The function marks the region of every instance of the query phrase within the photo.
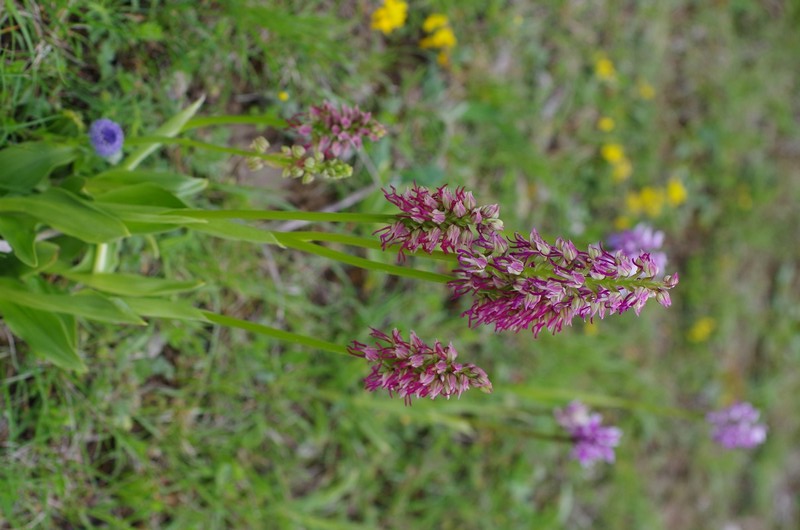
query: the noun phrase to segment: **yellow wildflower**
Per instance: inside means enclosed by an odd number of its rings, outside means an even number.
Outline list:
[[[442,50],[444,51],[440,51],[437,55],[437,63],[442,66],[445,67],[449,66],[450,62],[450,57],[448,51]]]
[[[643,202],[641,198],[639,193],[633,192],[629,192],[626,197],[626,205],[628,210],[634,215],[638,215],[643,211],[644,207]]]
[[[284,91],[280,91],[277,96],[280,101],[284,102],[288,101],[289,97],[289,96],[288,92]]]
[[[399,28],[404,25],[407,17],[408,4],[402,0],[384,0],[383,5],[373,12],[371,28],[380,31],[386,35]]]
[[[752,195],[749,189],[746,185],[740,185],[737,189],[737,202],[739,206],[743,210],[748,210],[752,209],[753,204],[753,200]]]
[[[663,190],[659,188],[655,188],[647,186],[640,191],[639,196],[642,206],[642,210],[650,217],[656,217],[660,215],[664,205],[665,199],[665,195]]]
[[[670,205],[674,207],[683,204],[687,198],[687,191],[682,182],[676,178],[671,178],[668,182],[666,190],[667,198]]]
[[[423,23],[423,30],[427,33],[431,33],[440,28],[444,27],[448,25],[448,17],[442,14],[435,13],[428,16]]]
[[[701,343],[707,341],[716,327],[716,321],[710,317],[702,317],[695,322],[688,332],[687,335],[688,340],[695,343]]]
[[[597,57],[595,64],[595,74],[597,78],[603,81],[613,81],[616,77],[616,72],[615,67],[612,61],[603,55]]]
[[[651,84],[644,80],[640,80],[637,84],[638,93],[641,98],[645,100],[652,100],[655,96],[655,89]]]
[[[614,221],[614,225],[615,229],[620,231],[625,230],[631,227],[631,221],[629,217],[625,216],[618,216]]]
[[[615,127],[615,122],[611,117],[603,116],[598,120],[597,127],[600,130],[604,132],[611,132]]]
[[[617,162],[613,164],[612,173],[612,177],[615,183],[619,183],[624,181],[628,179],[632,173],[633,170],[631,162],[626,158],[628,157],[624,157]]]
[[[598,335],[598,327],[597,323],[587,321],[584,325],[584,334],[591,337]]]
[[[602,146],[601,151],[601,155],[608,163],[613,164],[619,163],[621,161],[625,158],[625,155],[623,146],[619,144],[614,143],[612,144],[606,144]]]
[[[424,38],[420,42],[420,47],[424,49],[438,48],[439,49],[450,49],[456,46],[457,40],[453,31],[449,26],[445,26],[436,30],[434,33]]]

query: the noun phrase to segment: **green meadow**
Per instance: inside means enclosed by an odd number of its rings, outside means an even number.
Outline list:
[[[0,4],[0,150],[28,142],[72,141],[88,154],[53,171],[48,181],[69,188],[68,170],[90,175],[117,167],[89,152],[88,126],[100,117],[117,121],[125,132],[125,156],[148,144],[163,124],[203,98],[193,118],[148,154],[141,167],[204,179],[205,188],[190,199],[195,209],[395,214],[380,188],[465,186],[481,204],[499,203],[506,230],[568,238],[581,248],[644,222],[663,233],[668,272],[681,275],[668,309],[651,300],[638,317],[632,311],[587,323],[577,319],[560,333],[495,332],[491,326],[469,328],[462,314],[470,306],[440,283],[378,271],[330,259],[336,252],[397,266],[397,250],[348,246],[350,235],[373,240],[380,223],[249,220],[249,226],[270,231],[339,234],[344,243],[326,242],[316,254],[257,237],[225,238],[179,226],[124,238],[114,246],[113,272],[193,283],[194,289],[164,298],[217,314],[341,345],[369,341],[370,328],[412,330],[427,341],[453,342],[462,360],[480,365],[492,379],[493,393],[470,390],[458,399],[404,399],[363,389],[369,366],[361,359],[203,319],[145,318],[145,326],[77,316],[74,337],[83,371],[57,365],[0,321],[0,529],[684,529],[767,530],[800,528],[800,207],[800,4],[791,0],[568,0],[409,0],[405,17],[394,26],[375,11],[397,9],[397,0],[151,0],[3,0]],[[324,101],[360,106],[385,126],[387,135],[358,151],[350,178],[302,183],[269,166],[252,170],[243,155],[260,135],[276,148],[294,141],[282,124]],[[615,462],[581,467],[552,414],[575,398],[581,400],[623,431]],[[766,443],[752,449],[725,450],[712,441],[705,414],[739,401],[752,402],[769,428]],[[410,255],[402,267],[447,275],[453,263]],[[60,274],[32,271],[44,291],[67,285]],[[15,204],[15,192],[0,181],[0,234],[6,204]],[[102,224],[60,222],[90,239]],[[14,300],[4,279],[0,284],[0,313]],[[16,257],[0,253],[0,276]]]

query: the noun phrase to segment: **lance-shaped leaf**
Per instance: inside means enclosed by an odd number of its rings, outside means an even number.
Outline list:
[[[62,232],[90,243],[103,243],[130,235],[124,224],[115,216],[74,194],[59,188],[51,188],[43,193],[21,197],[6,197],[0,198],[0,212],[10,212],[25,213]]]
[[[185,302],[151,298],[124,298],[124,300],[131,309],[142,317],[146,317],[181,320],[188,321],[198,321],[207,322],[208,320],[202,311],[197,309],[190,304]]]
[[[108,323],[144,325],[146,323],[120,299],[97,294],[84,293],[68,294],[54,294],[29,291],[23,283],[3,278],[0,282],[0,299],[12,301],[17,305],[33,309],[56,312]]]
[[[54,168],[67,164],[74,160],[77,155],[76,147],[61,145],[56,145],[43,142],[28,142],[10,146],[0,151],[0,189],[21,193],[28,193],[32,190],[50,174]]]
[[[179,197],[187,197],[198,193],[207,187],[207,180],[196,178],[173,172],[149,170],[136,170],[132,171],[116,169],[101,173],[86,180],[84,190],[91,195],[98,195],[120,188],[138,184],[149,184],[170,192]]]
[[[185,281],[146,277],[141,275],[122,273],[100,273],[88,274],[65,271],[60,273],[71,280],[85,285],[96,290],[123,296],[141,297],[169,295],[193,290],[205,284],[197,280]]]
[[[278,240],[272,232],[247,225],[230,221],[217,219],[210,219],[206,224],[194,225],[190,227],[194,230],[225,239],[255,243],[268,244],[283,246]]]
[[[78,352],[77,347],[76,320],[72,316],[54,313],[49,311],[35,309],[16,304],[0,296],[0,314],[12,333],[26,342],[34,353],[60,367],[66,369],[84,372],[86,368]]]
[[[171,118],[160,127],[153,132],[152,136],[174,137],[181,131],[184,126],[194,115],[199,110],[204,100],[203,96],[194,103],[176,115]],[[141,162],[161,145],[160,143],[154,143],[142,146],[129,155],[120,165],[121,169],[131,170],[135,169]]]
[[[35,228],[37,223],[36,219],[24,214],[14,213],[8,213],[0,217],[0,234],[5,240],[11,248],[14,254],[20,261],[29,266],[36,267],[38,263],[35,246],[36,233]]]

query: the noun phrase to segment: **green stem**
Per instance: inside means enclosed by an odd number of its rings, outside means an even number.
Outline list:
[[[302,241],[321,241],[339,243],[347,245],[378,250],[383,250],[382,245],[379,241],[373,238],[368,238],[344,234],[314,231],[296,231],[288,233],[292,236]],[[414,254],[415,257],[429,258],[439,260],[455,262],[457,258],[452,254],[446,254],[440,251],[435,251],[430,254],[424,253]],[[385,250],[394,252],[396,247],[391,247]]]
[[[176,138],[160,136],[143,136],[126,139],[126,143],[130,145],[141,145],[166,144],[179,145],[243,156],[260,158],[278,165],[279,167],[283,167],[286,163],[287,157],[283,155],[271,154],[264,154],[253,151],[221,146],[213,144],[185,138]]]
[[[446,283],[452,280],[452,276],[431,272],[407,268],[366,259],[354,256],[318,245],[309,243],[294,237],[289,233],[272,232],[277,240],[285,246],[338,261],[364,269],[381,271],[394,275],[438,283]]]
[[[209,116],[193,118],[182,127],[183,132],[197,128],[218,125],[248,124],[269,126],[279,128],[284,128],[288,126],[287,122],[283,119],[268,115],[254,116],[230,115],[223,115],[219,116]]]
[[[236,328],[271,337],[279,340],[340,354],[349,355],[346,347],[337,344],[307,336],[289,332],[268,326],[208,311],[202,311],[202,313],[209,321],[226,326]]]
[[[178,215],[202,219],[238,219],[283,221],[298,220],[314,222],[343,222],[366,223],[390,223],[397,217],[387,214],[370,214],[327,212],[283,211],[259,210],[219,210],[213,211],[198,209],[179,209],[164,213],[168,215]]]
[[[102,273],[109,272],[108,268],[110,252],[109,245],[105,243],[95,245],[95,254],[92,267],[92,273]]]

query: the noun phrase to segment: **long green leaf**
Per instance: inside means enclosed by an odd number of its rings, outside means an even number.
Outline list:
[[[347,348],[338,344],[333,343],[312,337],[297,334],[260,324],[207,311],[202,312],[209,321],[229,327],[238,328],[274,338],[283,341],[302,345],[335,353],[348,354]]]
[[[45,142],[29,142],[10,146],[0,151],[0,189],[23,193],[28,193],[42,181],[47,178],[54,168],[67,164],[74,160],[77,155],[77,149],[72,146],[50,144]]]
[[[106,203],[101,201],[95,201],[98,206],[113,212],[124,224],[131,233],[142,234],[163,232],[173,230],[181,226],[205,224],[205,221],[195,217],[180,216],[181,210],[168,209],[141,205]]]
[[[281,233],[275,232],[274,235],[278,242],[287,247],[317,255],[368,270],[380,271],[399,276],[440,283],[447,283],[454,278],[447,275],[384,263],[355,256],[319,245],[306,242],[298,238],[292,237],[291,233]]]
[[[27,290],[23,284],[2,278],[0,282],[0,299],[11,300],[18,305],[34,309],[72,315],[102,322],[113,323],[142,325],[146,324],[122,300],[95,294],[58,294],[40,293]]]
[[[60,274],[72,280],[97,290],[123,296],[141,297],[154,296],[163,296],[196,289],[205,283],[201,281],[182,281],[147,277],[133,274],[119,273],[100,273],[88,274],[65,271]]]
[[[268,126],[278,128],[285,128],[288,124],[285,120],[274,115],[223,115],[221,116],[203,116],[193,118],[186,123],[182,130],[186,131],[198,128],[219,125],[248,124]]]
[[[194,103],[167,121],[152,134],[155,136],[174,137],[179,133],[187,122],[191,119],[201,106],[205,98],[203,96]],[[160,143],[153,143],[139,148],[132,153],[121,163],[120,167],[124,169],[131,170],[135,169],[142,161],[159,147]]]
[[[366,223],[390,223],[396,220],[396,216],[387,214],[366,214],[342,212],[317,212],[295,211],[255,210],[212,210],[186,209],[179,212],[166,212],[204,219],[236,219],[259,220],[279,220],[283,221],[294,220],[300,220],[312,222],[343,222]]]
[[[185,208],[186,204],[172,193],[160,187],[147,183],[141,183],[114,189],[98,195],[97,201],[103,203],[125,204],[177,209]]]
[[[34,309],[16,304],[0,297],[0,312],[5,323],[14,335],[18,336],[28,344],[34,353],[60,367],[66,369],[82,372],[87,369],[77,350],[76,327],[75,319],[67,315],[61,315],[47,311]]]
[[[229,240],[250,242],[251,243],[281,245],[272,232],[247,225],[224,220],[210,220],[206,223],[189,226],[192,230]]]
[[[130,235],[124,224],[117,218],[89,202],[70,192],[57,188],[51,188],[43,193],[22,197],[8,197],[0,198],[0,212],[8,212],[25,213],[62,232],[90,243],[103,243]]]
[[[84,190],[91,195],[96,195],[111,191],[118,188],[138,184],[150,184],[170,192],[180,197],[187,197],[198,193],[207,187],[208,183],[206,179],[193,178],[179,173],[163,171],[147,170],[136,170],[132,171],[115,169],[94,176],[86,180]]]
[[[24,214],[15,213],[11,213],[0,216],[0,234],[5,239],[12,249],[16,257],[25,264],[31,267],[36,267],[38,263],[35,245],[36,233],[35,229],[37,221],[33,218]]]
[[[186,302],[165,300],[166,299],[140,298],[122,298],[125,302],[134,312],[143,317],[183,320],[184,321],[196,321],[207,322],[208,320],[202,312]]]

